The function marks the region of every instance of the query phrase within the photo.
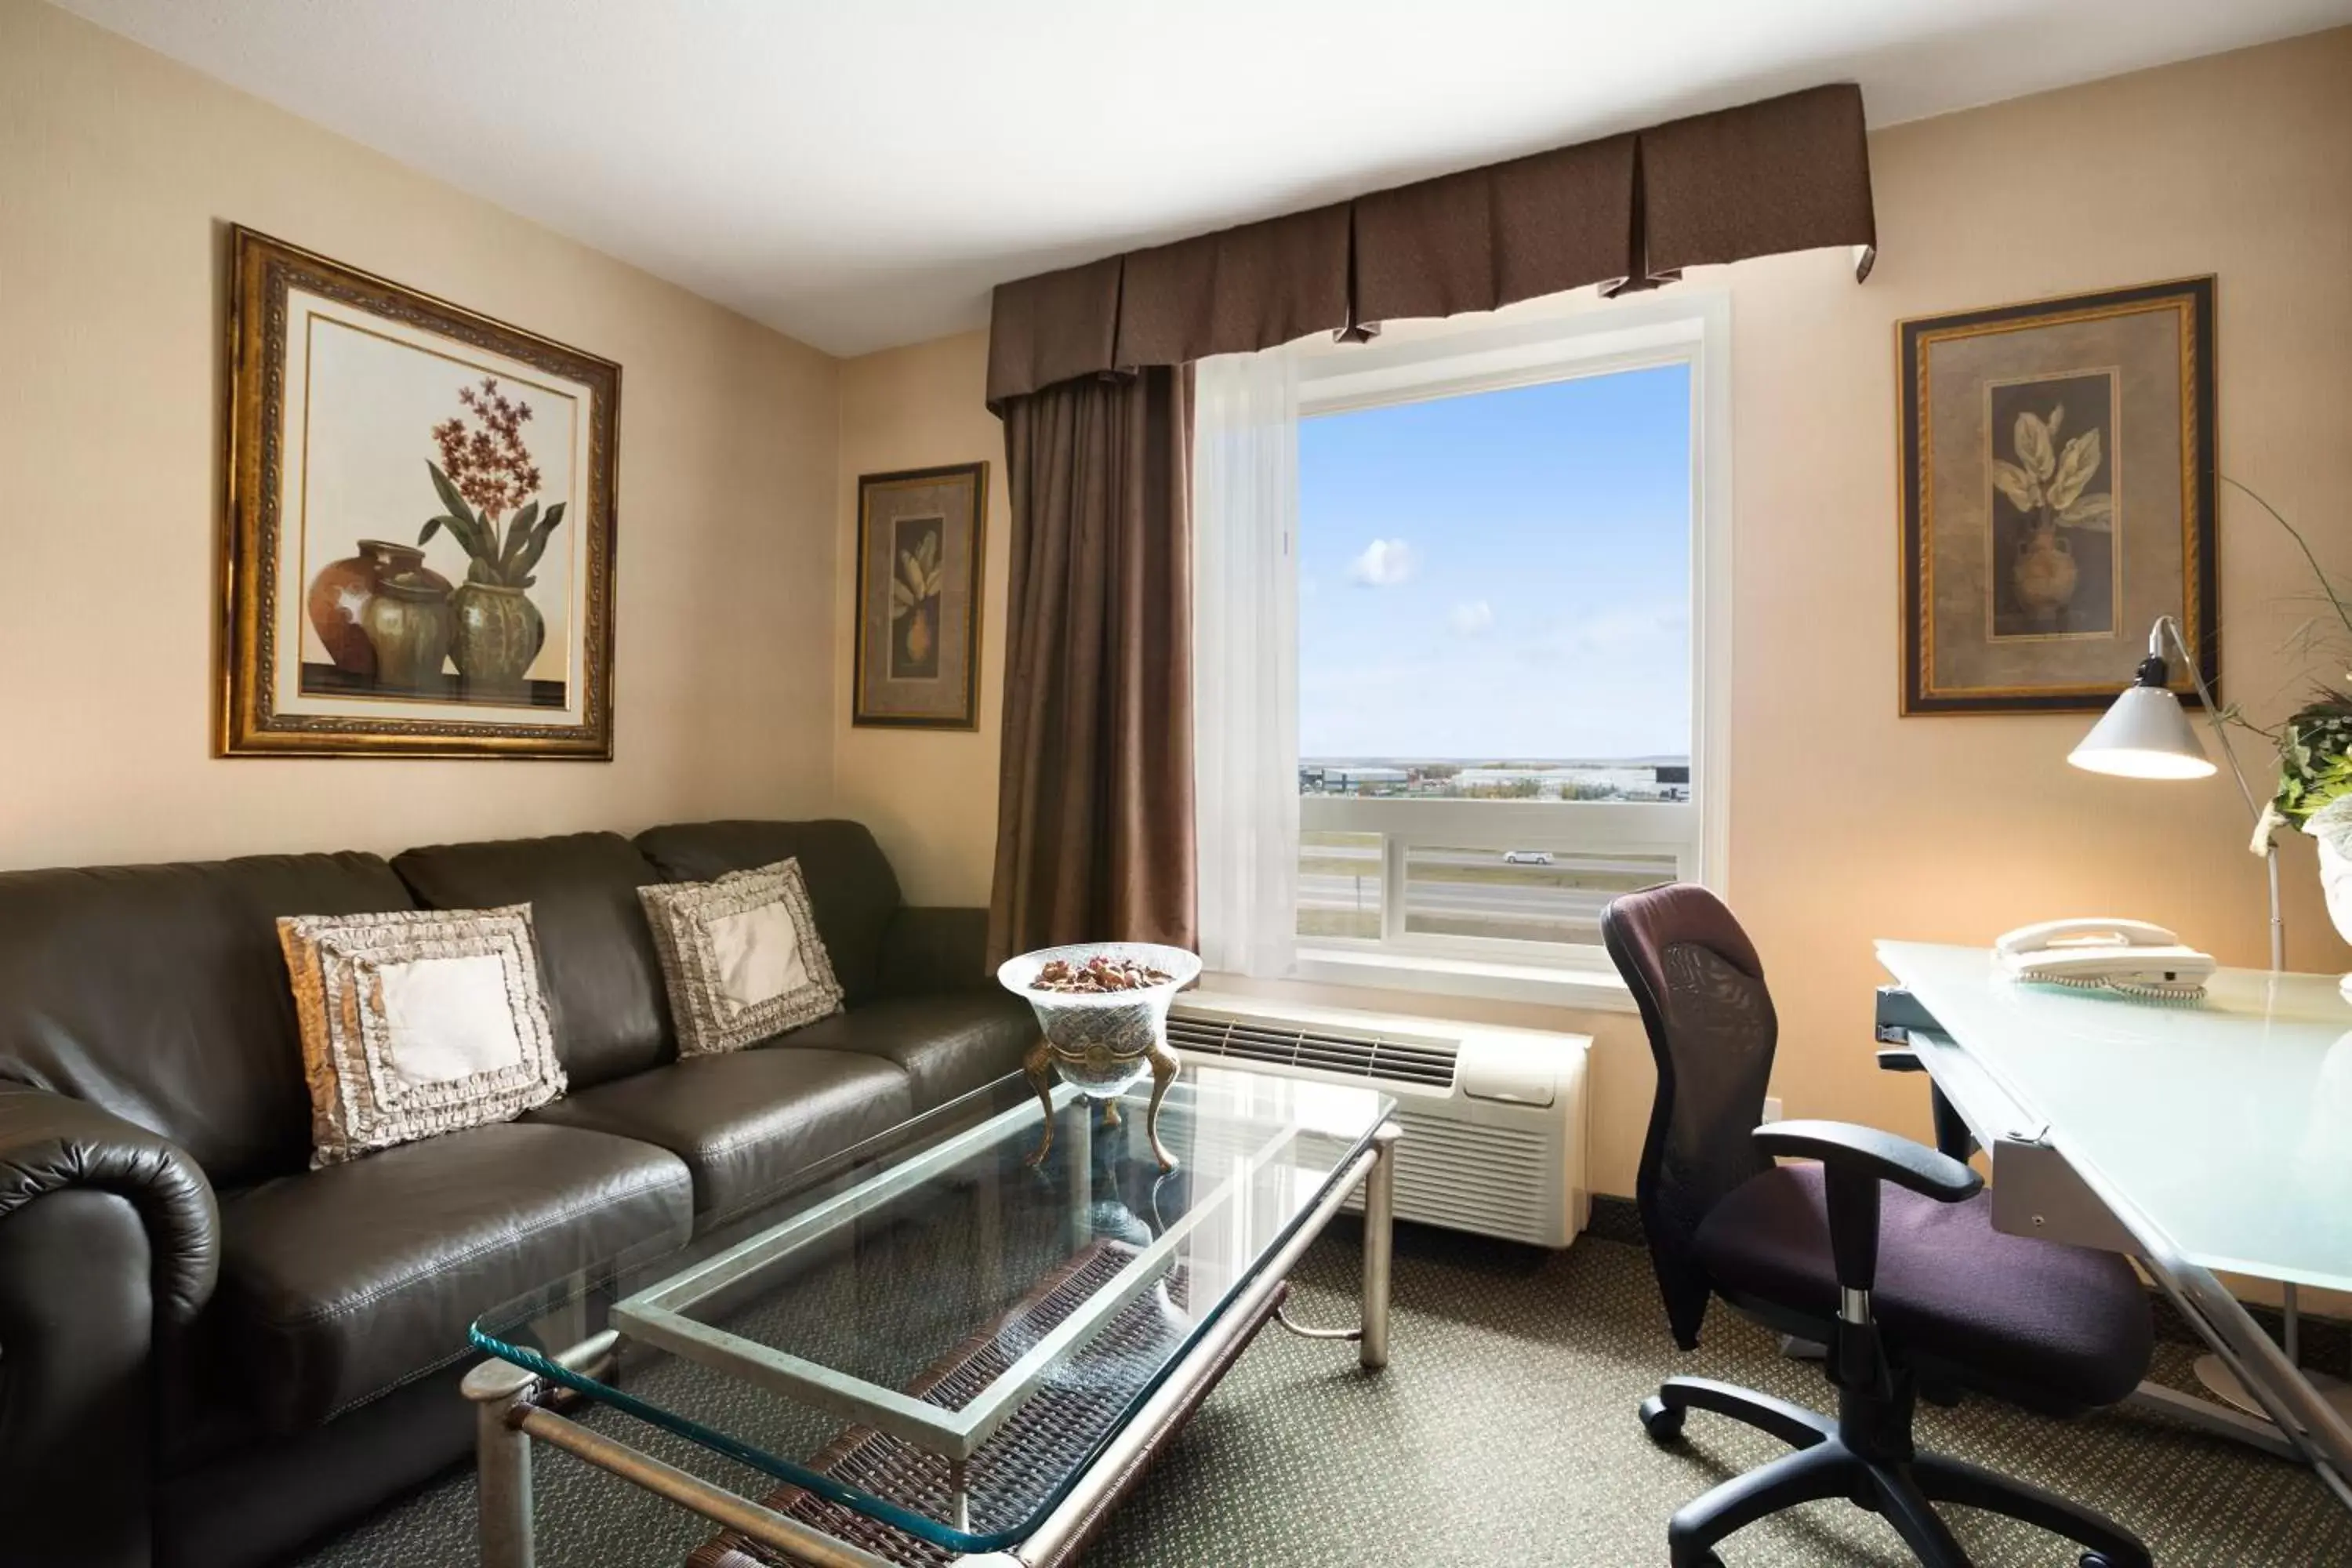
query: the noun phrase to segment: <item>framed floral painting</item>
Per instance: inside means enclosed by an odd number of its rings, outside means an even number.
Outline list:
[[[1898,326],[1905,715],[2103,710],[2131,679],[2158,616],[2175,616],[2211,689],[2219,689],[2214,528],[2216,495],[2213,279],[2200,278],[1903,321]],[[2198,700],[2185,667],[2173,679],[2183,700]]]
[[[861,476],[853,687],[853,723],[859,726],[976,730],[981,627],[981,572],[984,555],[987,464],[972,464]]]
[[[614,494],[620,366],[241,227],[233,231],[225,668],[218,739],[223,754],[612,757]]]

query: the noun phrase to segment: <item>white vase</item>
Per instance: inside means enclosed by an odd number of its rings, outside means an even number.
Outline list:
[[[2342,797],[2315,814],[2305,822],[2305,830],[2317,843],[2320,875],[2330,916],[2339,934],[2348,943],[2352,943],[2352,797]],[[2352,975],[2347,975],[2342,984],[2347,999],[2352,999]]]

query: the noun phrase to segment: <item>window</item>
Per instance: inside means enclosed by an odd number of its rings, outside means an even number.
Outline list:
[[[1726,449],[1719,416],[1727,307],[1718,300],[1634,302],[1585,318],[1316,354],[1301,370],[1297,448],[1297,935],[1301,953],[1455,958],[1573,967],[1599,964],[1600,910],[1617,893],[1675,879],[1719,880],[1721,828],[1719,623],[1720,504],[1727,476],[1709,472],[1708,452]]]

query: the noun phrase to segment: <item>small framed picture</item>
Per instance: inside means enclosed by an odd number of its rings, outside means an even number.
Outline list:
[[[852,722],[857,726],[976,730],[981,615],[981,570],[984,555],[987,464],[978,463],[861,476]]]
[[[2175,616],[2209,683],[2218,692],[2213,279],[2200,278],[1906,321],[1898,324],[1905,715],[2103,710],[2130,680],[2158,616]],[[2175,669],[2172,682],[2183,700],[2196,700],[2189,670]]]
[[[233,233],[224,672],[216,743],[222,754],[612,759],[614,491],[620,365],[241,227]]]

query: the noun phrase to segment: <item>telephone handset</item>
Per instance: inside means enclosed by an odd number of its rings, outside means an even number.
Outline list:
[[[2026,926],[2002,935],[1995,942],[1996,961],[2005,973],[2019,980],[2094,988],[2105,987],[2130,994],[2164,999],[2191,999],[2204,994],[2204,982],[2218,966],[2210,956],[2181,944],[2174,931],[2150,922],[2100,917],[2053,921]]]

